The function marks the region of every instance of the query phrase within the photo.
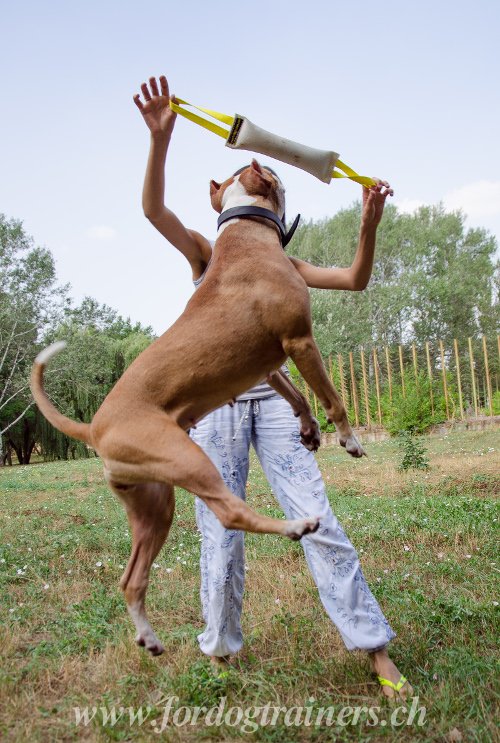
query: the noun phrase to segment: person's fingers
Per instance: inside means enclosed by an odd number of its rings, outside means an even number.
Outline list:
[[[146,83],[142,83],[144,84],[141,84],[141,90],[143,94],[145,101],[150,101],[151,97],[150,92]]]
[[[393,188],[387,187],[381,192],[381,196],[385,199],[384,200],[388,197],[386,196],[393,196],[394,194]]]
[[[157,83],[155,77],[150,77],[149,80],[150,87],[153,94],[153,96],[159,96],[159,91]]]
[[[139,109],[140,110],[142,111],[144,107],[140,99],[140,95],[138,94],[137,94],[133,96],[133,98],[134,102]]]
[[[169,96],[169,90],[168,83],[166,77],[167,76],[161,75],[159,79],[160,81],[161,93],[168,98]]]

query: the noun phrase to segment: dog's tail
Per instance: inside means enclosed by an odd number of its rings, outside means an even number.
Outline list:
[[[52,357],[56,355],[65,348],[66,344],[63,340],[52,344],[39,353],[35,360],[32,368],[31,381],[31,388],[33,396],[40,410],[47,420],[56,428],[65,434],[73,438],[83,441],[91,446],[90,425],[86,423],[78,422],[72,420],[59,412],[50,400],[45,391],[43,381],[45,367]]]

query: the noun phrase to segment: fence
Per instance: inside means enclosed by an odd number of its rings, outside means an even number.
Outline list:
[[[418,349],[415,344],[384,347],[363,348],[344,354],[330,355],[325,362],[330,378],[341,396],[352,423],[357,427],[362,426],[387,425],[397,409],[407,407],[416,400],[427,405],[429,423],[500,414],[500,336],[494,339],[480,338],[455,339],[446,347],[442,340],[432,344],[428,342]],[[316,396],[297,372],[295,377],[321,421],[322,413]]]

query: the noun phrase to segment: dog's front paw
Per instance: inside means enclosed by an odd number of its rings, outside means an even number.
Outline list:
[[[293,540],[296,541],[300,539],[307,534],[316,532],[319,527],[320,519],[316,517],[310,517],[303,519],[291,520],[285,522],[285,530],[284,534]]]
[[[340,437],[339,440],[340,445],[343,446],[350,455],[356,458],[359,458],[363,456],[367,456],[366,452],[363,448],[361,444],[353,432],[346,438]]]
[[[312,416],[306,421],[302,421],[300,431],[301,443],[309,450],[315,452],[318,450],[321,444],[321,436],[319,422]]]

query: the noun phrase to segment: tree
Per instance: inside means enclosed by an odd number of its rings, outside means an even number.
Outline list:
[[[154,337],[151,327],[143,327],[138,323],[132,324],[129,318],[125,319],[107,305],[101,305],[94,299],[86,297],[79,306],[67,309],[64,320],[44,338],[45,344],[63,339],[68,343],[65,351],[57,358],[57,368],[46,378],[46,390],[58,409],[72,419],[89,422],[110,390],[131,362],[150,344]],[[88,455],[88,450],[84,444],[72,440],[42,420],[40,424],[39,438],[43,455],[48,458],[64,458]]]
[[[26,234],[20,221],[7,219],[0,214],[0,450],[0,462],[3,463],[2,439],[15,449],[20,463],[28,463],[34,445],[37,414],[31,410],[33,404],[29,387],[29,371],[39,346],[40,336],[61,314],[67,302],[67,287],[57,287],[54,260],[48,250],[34,246],[32,238]]]
[[[500,310],[498,302],[499,268],[495,260],[496,240],[483,229],[466,230],[462,212],[447,213],[442,206],[422,207],[413,215],[399,214],[394,206],[388,205],[379,228],[373,274],[367,289],[361,293],[312,290],[311,295],[314,332],[323,355],[349,351],[361,346],[392,345],[414,342],[421,347],[426,341],[442,340],[450,347],[453,338],[498,333]],[[362,206],[358,202],[329,220],[303,226],[294,241],[294,255],[319,265],[350,265],[356,250]]]

